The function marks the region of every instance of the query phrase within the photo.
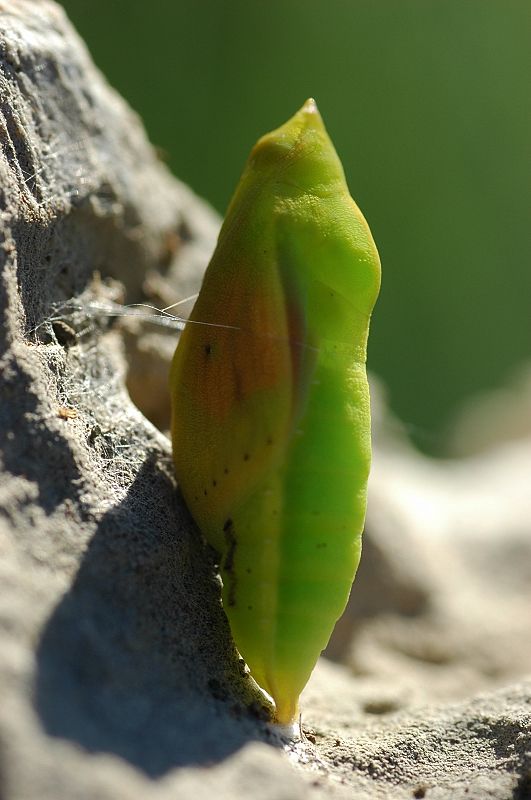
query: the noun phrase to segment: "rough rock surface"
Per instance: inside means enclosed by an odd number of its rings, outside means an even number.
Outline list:
[[[284,746],[267,727],[268,708],[237,656],[219,601],[219,586],[209,551],[202,544],[174,485],[168,439],[133,405],[125,388],[126,373],[139,406],[163,429],[167,424],[165,373],[175,333],[146,327],[139,316],[116,322],[110,302],[169,304],[194,292],[215,240],[218,222],[213,213],[167,173],[148,144],[140,122],[99,75],[59,7],[46,0],[0,0],[0,376],[0,797],[4,800],[63,798],[258,798],[491,798],[522,800],[531,797],[531,684],[522,679],[531,671],[531,498],[528,488],[531,442],[523,440],[461,463],[433,464],[413,453],[394,431],[382,405],[375,413],[376,450],[364,557],[352,600],[328,650],[337,663],[322,659],[302,699],[305,741]]]

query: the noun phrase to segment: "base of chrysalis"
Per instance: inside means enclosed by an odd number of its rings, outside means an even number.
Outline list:
[[[269,728],[273,734],[283,741],[288,742],[295,742],[303,740],[301,721],[300,716],[298,719],[288,723],[283,723],[275,722],[269,723]]]
[[[273,697],[273,701],[275,704],[275,715],[274,720],[276,724],[289,726],[296,723],[300,716],[299,708],[298,697],[294,697],[287,694],[282,694]]]
[[[289,742],[300,741],[304,738],[302,731],[302,716],[299,711],[298,702],[280,710],[277,704],[276,713],[271,728],[279,737]]]

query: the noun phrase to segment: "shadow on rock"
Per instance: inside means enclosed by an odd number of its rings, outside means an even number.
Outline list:
[[[67,441],[43,422],[38,398],[34,391],[31,376],[18,364],[13,359],[2,376],[2,407],[0,411],[0,451],[5,472],[15,476],[22,476],[38,486],[39,504],[47,514],[53,513],[58,506],[66,500],[79,502],[81,475],[70,446]],[[57,480],[57,476],[61,476],[63,480]]]
[[[268,739],[263,721],[269,714],[238,659],[219,600],[219,588],[215,573],[168,474],[154,457],[146,459],[125,499],[101,519],[83,557],[73,583],[47,622],[38,648],[35,705],[47,734],[71,740],[88,751],[114,753],[154,778],[174,767],[222,760],[252,739]]]

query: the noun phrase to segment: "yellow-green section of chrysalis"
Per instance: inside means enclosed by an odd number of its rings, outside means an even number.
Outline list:
[[[297,714],[298,698],[346,603],[359,560],[371,452],[369,396],[365,367],[369,320],[380,286],[380,260],[367,224],[349,193],[341,164],[313,100],[309,101],[283,126],[261,138],[254,147],[230,205],[195,307],[178,345],[171,370],[173,452],[178,481],[189,508],[204,536],[220,552],[224,605],[237,646],[258,683],[274,698],[278,722],[290,722]]]

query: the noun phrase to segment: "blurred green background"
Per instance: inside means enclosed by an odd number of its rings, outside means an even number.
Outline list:
[[[531,3],[527,0],[243,0],[159,0],[64,0],[63,4],[107,78],[142,116],[152,141],[162,148],[173,171],[223,213],[249,150],[258,136],[286,120],[310,95],[315,97],[345,167],[351,191],[370,223],[383,261],[383,289],[372,324],[368,364],[387,384],[391,404],[421,449],[440,455],[445,453],[445,431],[466,397],[505,382],[531,351]]]

